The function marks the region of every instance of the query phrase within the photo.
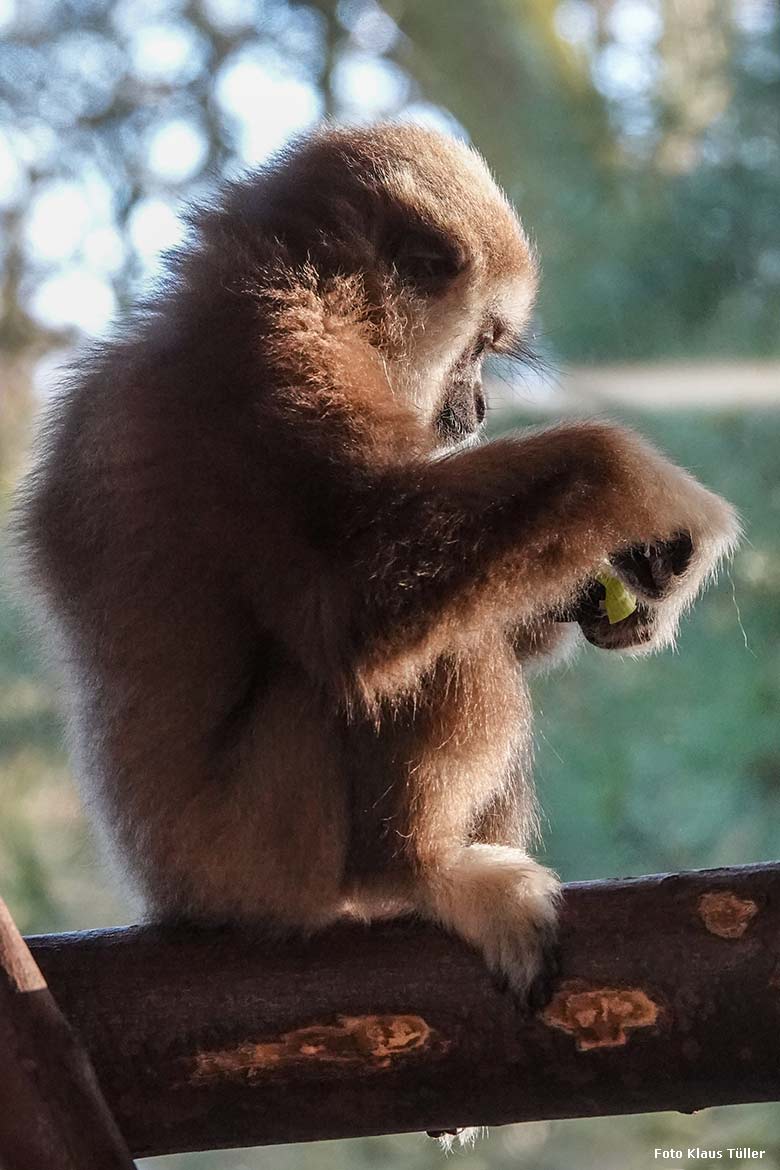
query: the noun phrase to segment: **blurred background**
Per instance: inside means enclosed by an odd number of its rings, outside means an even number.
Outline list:
[[[780,14],[773,0],[308,0],[0,0],[0,281],[0,508],[5,509],[25,459],[35,407],[56,387],[57,368],[79,342],[105,332],[116,312],[154,277],[163,251],[181,240],[180,209],[223,177],[260,163],[292,136],[326,116],[352,121],[401,116],[439,126],[478,145],[511,195],[542,252],[544,277],[536,334],[546,367],[517,377],[496,369],[491,392],[493,431],[570,412],[605,412],[631,421],[741,509],[748,536],[732,567],[686,622],[677,652],[646,662],[618,661],[589,648],[564,673],[537,681],[538,781],[547,818],[547,858],[567,880],[756,861],[780,856],[780,535]],[[69,778],[54,690],[8,591],[0,595],[0,888],[24,931],[51,931],[128,921],[133,912],[104,877]],[[660,1144],[765,1147],[764,1170],[780,1170],[780,1105],[710,1110],[689,1118],[673,1114],[507,1126],[456,1159],[466,1169],[641,1170]],[[219,1170],[438,1167],[443,1159],[428,1138],[416,1136],[147,1160],[144,1170]]]

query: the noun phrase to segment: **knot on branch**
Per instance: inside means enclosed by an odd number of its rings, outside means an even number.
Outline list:
[[[286,1066],[299,1066],[303,1061],[315,1065],[342,1064],[381,1068],[387,1068],[394,1058],[430,1048],[436,1035],[424,1019],[416,1015],[370,1015],[355,1017],[339,1016],[337,1024],[315,1024],[286,1032],[277,1040],[255,1043],[243,1043],[233,1048],[197,1053],[194,1081],[230,1078],[254,1078],[266,1072],[277,1073]]]
[[[660,1007],[640,988],[586,988],[578,980],[563,985],[541,1014],[545,1024],[573,1034],[578,1051],[626,1045],[629,1031],[656,1025]]]

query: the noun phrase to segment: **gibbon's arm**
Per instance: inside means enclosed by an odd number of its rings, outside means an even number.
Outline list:
[[[732,509],[629,430],[599,421],[573,423],[509,437],[433,459],[434,425],[394,390],[379,348],[371,343],[369,313],[355,315],[360,299],[347,279],[321,294],[299,285],[277,296],[266,333],[265,351],[272,375],[261,418],[273,438],[273,458],[286,506],[291,503],[313,554],[308,570],[294,580],[298,554],[276,558],[274,615],[289,649],[321,683],[370,702],[403,689],[444,651],[457,650],[484,631],[529,622],[571,604],[604,560],[619,550],[689,534],[694,546],[675,613],[696,591],[714,560],[733,543],[738,527]],[[284,579],[285,563],[293,569],[289,582]]]
[[[502,626],[533,619],[571,603],[602,561],[621,548],[670,539],[685,531],[693,536],[694,550],[690,572],[694,574],[697,546],[723,552],[735,535],[736,523],[729,507],[628,430],[597,422],[581,422],[499,440],[440,459],[389,468],[351,492],[338,492],[338,538],[330,545],[322,612],[330,616],[330,657],[347,687],[369,699],[400,690],[441,653],[459,648],[488,625]],[[703,575],[691,583],[695,592]]]

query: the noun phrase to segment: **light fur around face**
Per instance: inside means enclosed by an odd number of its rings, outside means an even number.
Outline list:
[[[525,679],[528,668],[570,645],[573,627],[602,647],[640,654],[670,643],[679,618],[738,537],[734,511],[630,431],[599,421],[566,424],[471,447],[483,419],[482,358],[522,340],[533,304],[537,265],[526,235],[475,151],[424,129],[387,125],[318,131],[193,215],[193,241],[172,259],[167,286],[129,321],[122,336],[85,357],[43,420],[35,464],[20,492],[15,522],[31,592],[40,597],[45,629],[57,641],[80,784],[151,916],[263,922],[278,930],[315,930],[346,914],[369,919],[411,911],[460,935],[521,996],[538,979],[554,931],[558,879],[530,857],[538,827],[531,775],[531,714]],[[595,575],[607,561],[641,599],[636,616],[611,628],[600,611]]]

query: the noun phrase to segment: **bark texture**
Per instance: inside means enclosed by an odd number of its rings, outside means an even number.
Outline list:
[[[563,913],[560,973],[547,1006],[532,1014],[494,984],[476,955],[441,932],[407,921],[372,928],[345,925],[305,941],[280,941],[230,930],[146,926],[30,939],[30,946],[58,1002],[88,1048],[111,1108],[135,1155],[557,1118],[675,1109],[688,1112],[712,1105],[780,1098],[780,864],[567,886]]]
[[[133,1162],[102,1095],[89,1060],[76,1035],[60,1013],[41,972],[15,926],[4,904],[0,899],[0,1167],[4,1170],[133,1170]]]

